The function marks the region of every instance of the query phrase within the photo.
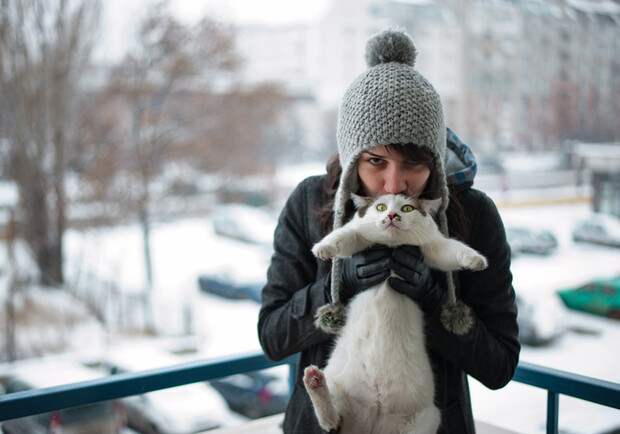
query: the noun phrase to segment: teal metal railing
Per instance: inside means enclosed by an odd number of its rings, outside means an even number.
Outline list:
[[[559,395],[566,395],[614,408],[620,409],[620,384],[596,379],[524,362],[520,362],[512,380],[547,390],[547,415],[546,430],[547,434],[558,434],[559,408]]]
[[[0,421],[22,417],[134,395],[177,386],[219,378],[240,373],[270,368],[287,363],[290,367],[289,379],[293,383],[298,356],[293,356],[278,362],[269,361],[260,351],[247,354],[191,362],[154,370],[119,374],[98,379],[77,383],[9,394],[0,396]],[[513,380],[519,382],[548,390],[547,421],[547,434],[558,434],[559,395],[567,395],[614,408],[620,409],[620,384],[595,379],[539,366],[520,361]]]

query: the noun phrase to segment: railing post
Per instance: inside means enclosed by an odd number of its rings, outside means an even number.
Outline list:
[[[559,416],[559,393],[549,390],[547,400],[547,434],[558,434]]]

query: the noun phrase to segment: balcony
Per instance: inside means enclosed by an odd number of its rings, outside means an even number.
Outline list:
[[[294,382],[294,374],[298,356],[292,356],[279,362],[272,362],[259,352],[186,363],[164,368],[146,371],[120,374],[82,382],[28,391],[18,392],[0,396],[0,422],[16,418],[136,395],[176,386],[205,381],[241,373],[269,368],[280,365],[289,365],[290,369],[289,380]],[[558,433],[559,395],[567,395],[620,410],[620,384],[600,380],[521,362],[517,368],[513,381],[547,390],[547,410],[546,433]],[[278,427],[281,420],[281,414],[262,420],[248,422],[248,426],[236,428],[224,428],[212,432],[220,434],[242,432],[275,433],[280,431]],[[506,433],[506,430],[480,423],[477,430],[482,433]]]

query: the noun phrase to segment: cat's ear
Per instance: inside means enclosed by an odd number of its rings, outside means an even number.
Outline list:
[[[356,209],[358,210],[368,206],[373,202],[373,199],[369,197],[362,196],[352,193],[351,198],[353,202]]]
[[[439,199],[420,199],[420,204],[423,210],[428,213],[434,216],[436,215],[440,207],[442,202],[442,198],[437,198]]]

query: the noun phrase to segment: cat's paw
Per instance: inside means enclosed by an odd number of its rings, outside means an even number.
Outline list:
[[[342,425],[342,419],[339,415],[333,403],[332,399],[325,377],[324,372],[316,366],[310,364],[304,371],[303,382],[313,404],[320,425],[326,433],[338,433]]]
[[[329,260],[336,256],[338,252],[338,247],[335,245],[327,243],[317,243],[312,249],[313,254],[318,258],[322,260]]]
[[[324,376],[323,372],[318,367],[313,365],[309,365],[309,366],[305,368],[303,381],[307,389],[312,390],[317,389],[324,386]]]
[[[459,260],[462,267],[473,271],[479,271],[488,267],[488,263],[485,257],[480,254],[476,252],[472,252],[470,253],[464,253]]]

